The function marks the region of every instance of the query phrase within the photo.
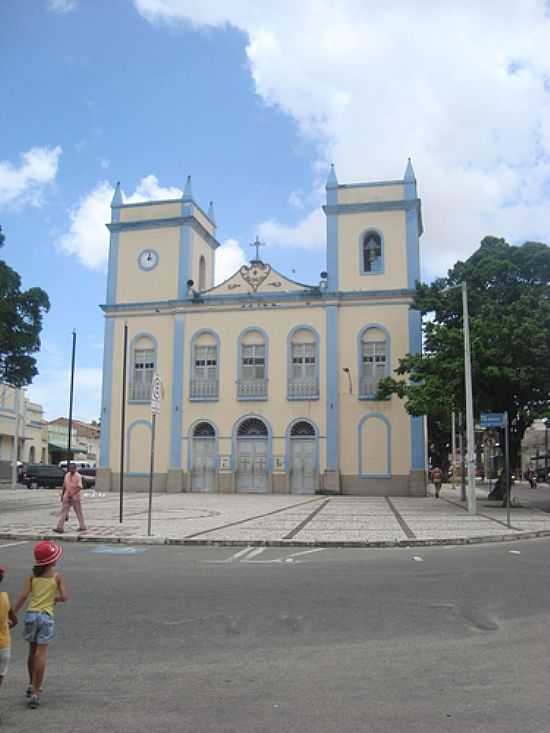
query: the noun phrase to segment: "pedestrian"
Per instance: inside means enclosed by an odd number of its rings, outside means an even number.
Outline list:
[[[24,617],[24,638],[29,644],[29,651],[27,663],[29,682],[26,692],[29,708],[34,709],[39,706],[46,666],[48,646],[54,635],[54,609],[56,604],[67,600],[63,577],[55,571],[56,562],[61,558],[63,550],[57,543],[48,540],[38,542],[34,549],[35,564],[33,568],[33,575],[27,578],[23,589],[15,605],[15,614],[19,611],[30,595],[31,599]]]
[[[65,474],[62,493],[62,499],[63,505],[59,516],[57,525],[53,530],[58,533],[63,533],[65,521],[67,521],[70,507],[73,507],[79,522],[79,532],[86,531],[86,529],[80,498],[80,493],[83,487],[81,474],[76,471],[76,464],[71,462],[67,473]]]
[[[17,617],[12,608],[8,592],[0,592],[0,687],[1,687],[7,672],[11,655],[11,635],[10,631],[17,623]],[[2,582],[6,569],[0,565],[0,583]]]
[[[439,495],[441,488],[443,476],[441,469],[437,466],[432,468],[431,477],[434,485],[435,491],[435,497],[439,499]]]

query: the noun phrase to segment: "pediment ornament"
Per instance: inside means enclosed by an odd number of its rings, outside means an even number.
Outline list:
[[[259,261],[255,261],[249,265],[242,265],[239,271],[241,276],[250,287],[251,287],[255,293],[259,287],[269,276],[272,269],[270,265]]]

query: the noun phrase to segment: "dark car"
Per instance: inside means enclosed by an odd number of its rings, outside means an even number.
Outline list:
[[[42,487],[47,488],[62,487],[65,471],[57,466],[45,464],[28,464],[25,469],[22,482],[30,489],[37,489]]]

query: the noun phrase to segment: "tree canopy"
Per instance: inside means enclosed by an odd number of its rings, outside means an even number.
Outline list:
[[[548,413],[550,404],[550,248],[543,243],[527,242],[520,246],[511,246],[503,238],[485,237],[477,251],[466,262],[458,261],[445,278],[440,278],[429,284],[418,283],[414,307],[428,317],[424,324],[424,355],[407,355],[400,361],[396,378],[391,377],[382,381],[379,390],[380,398],[395,393],[406,400],[406,409],[413,415],[429,415],[432,420],[448,422],[451,410],[462,410],[465,403],[462,298],[460,285],[465,281],[468,289],[474,404],[475,413],[508,411],[512,426],[512,452],[516,451],[526,428],[534,418]]]
[[[28,385],[37,374],[36,359],[32,355],[39,351],[43,316],[49,309],[50,305],[47,294],[41,288],[35,287],[21,291],[21,279],[18,273],[7,265],[4,261],[0,259],[0,381],[5,382],[17,387]],[[0,248],[4,243],[5,238],[0,227]]]

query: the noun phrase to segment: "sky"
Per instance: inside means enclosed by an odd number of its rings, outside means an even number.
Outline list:
[[[100,403],[103,316],[99,306],[105,300],[109,205],[116,181],[120,181],[126,201],[179,197],[190,174],[195,198],[204,209],[214,200],[220,243],[216,279],[226,277],[252,255],[249,245],[257,234],[267,245],[261,255],[276,268],[302,282],[316,283],[325,265],[324,185],[331,161],[341,183],[401,178],[411,156],[423,205],[422,274],[426,281],[443,274],[456,260],[468,257],[488,233],[518,244],[531,239],[550,243],[550,7],[546,0],[421,0],[300,0],[9,0],[0,1],[0,224],[7,239],[0,256],[21,275],[23,288],[42,286],[53,304],[44,321],[37,377],[27,393],[44,406],[48,420],[68,413],[71,330],[77,329],[76,417],[98,419]]]

